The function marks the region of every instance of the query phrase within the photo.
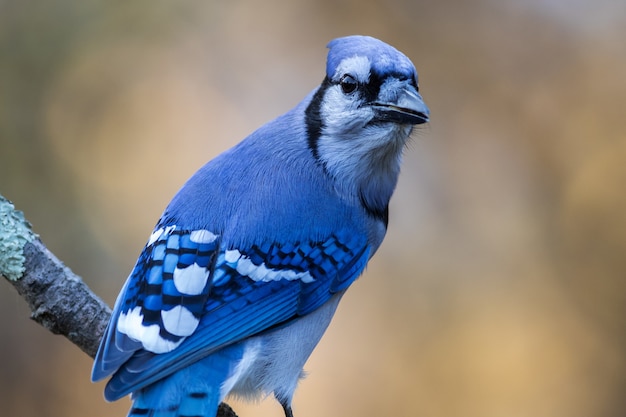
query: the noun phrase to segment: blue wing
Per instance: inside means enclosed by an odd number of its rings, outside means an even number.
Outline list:
[[[111,321],[95,360],[92,379],[98,380],[114,373],[105,390],[106,399],[114,400],[162,378],[226,346],[263,331],[283,324],[295,317],[307,314],[325,303],[334,293],[344,290],[360,275],[370,255],[366,237],[344,230],[317,242],[266,243],[245,248],[220,248],[220,237],[207,230],[183,230],[171,226],[155,230],[116,302]]]

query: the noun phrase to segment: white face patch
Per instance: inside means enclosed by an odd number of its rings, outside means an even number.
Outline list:
[[[369,78],[371,63],[367,57],[359,56],[355,56],[342,60],[341,63],[338,65],[332,80],[338,81],[344,74],[349,74],[355,78],[360,83],[364,84],[369,82]]]
[[[291,281],[300,279],[305,283],[315,282],[315,280],[308,271],[302,272],[286,269],[274,269],[266,267],[265,264],[257,265],[253,263],[251,259],[243,255],[237,250],[231,250],[225,252],[225,261],[235,268],[240,275],[246,276],[255,281],[260,281],[264,282],[277,281],[283,279]]]
[[[182,343],[183,339],[176,342],[166,340],[160,336],[160,326],[156,324],[147,326],[142,324],[143,318],[141,311],[141,307],[137,306],[133,310],[120,314],[117,325],[117,330],[127,336],[131,339],[142,343],[143,348],[148,351],[155,353],[164,353],[172,351]]]
[[[370,123],[376,118],[379,107],[369,101],[395,104],[401,98],[411,80],[401,80],[391,75],[385,79],[384,74],[379,74],[381,85],[378,91],[365,90],[364,86],[371,83],[371,62],[367,57],[354,57],[343,59],[336,69],[331,83],[325,91],[319,108],[319,112],[322,123],[320,135],[316,142],[316,153],[326,169],[333,176],[338,191],[342,196],[355,204],[365,204],[369,209],[374,208],[381,211],[386,206],[396,184],[400,168],[401,154],[407,139],[412,130],[412,126],[394,123]],[[340,83],[341,77],[345,74],[350,74],[362,85],[353,92],[344,92]],[[373,93],[377,94],[377,98],[367,95]]]
[[[173,273],[173,279],[175,287],[181,294],[188,295],[197,295],[201,294],[206,285],[209,275],[209,270],[194,263],[183,269],[176,268]]]
[[[343,59],[337,67],[332,78],[334,84],[326,91],[320,111],[324,127],[323,134],[328,136],[337,137],[340,141],[345,142],[344,135],[359,135],[363,127],[370,121],[374,114],[370,106],[364,106],[359,94],[344,94],[340,85],[336,84],[340,82],[343,76],[349,74],[361,85],[366,85],[370,82],[371,61],[365,56],[354,56]]]
[[[165,310],[161,311],[161,316],[164,327],[170,334],[183,337],[190,336],[195,330],[199,324],[199,320],[186,308],[182,306],[177,306],[170,310]]]

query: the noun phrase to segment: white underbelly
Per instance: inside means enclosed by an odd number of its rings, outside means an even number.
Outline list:
[[[231,394],[246,399],[254,399],[273,393],[280,400],[290,400],[299,380],[303,375],[303,366],[326,330],[333,316],[343,292],[335,295],[324,305],[316,310],[294,321],[290,324],[248,339],[244,343],[244,350],[242,358],[235,367],[232,374],[224,383],[221,390],[222,399]]]

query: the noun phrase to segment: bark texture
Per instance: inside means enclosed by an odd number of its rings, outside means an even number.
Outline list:
[[[32,232],[30,225],[24,218],[21,212],[17,211],[9,201],[0,196],[0,272],[25,300],[30,307],[32,319],[53,333],[63,335],[88,355],[94,358],[112,311],[99,297],[95,295],[85,283],[46,248],[37,235]],[[221,403],[216,417],[238,417],[227,404]]]

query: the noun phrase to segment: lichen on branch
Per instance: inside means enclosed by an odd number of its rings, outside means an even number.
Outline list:
[[[25,270],[25,258],[23,253],[24,247],[27,243],[32,242],[37,236],[32,232],[30,223],[25,218],[21,211],[15,210],[14,206],[11,202],[0,195],[0,274],[13,281],[20,279]]]

